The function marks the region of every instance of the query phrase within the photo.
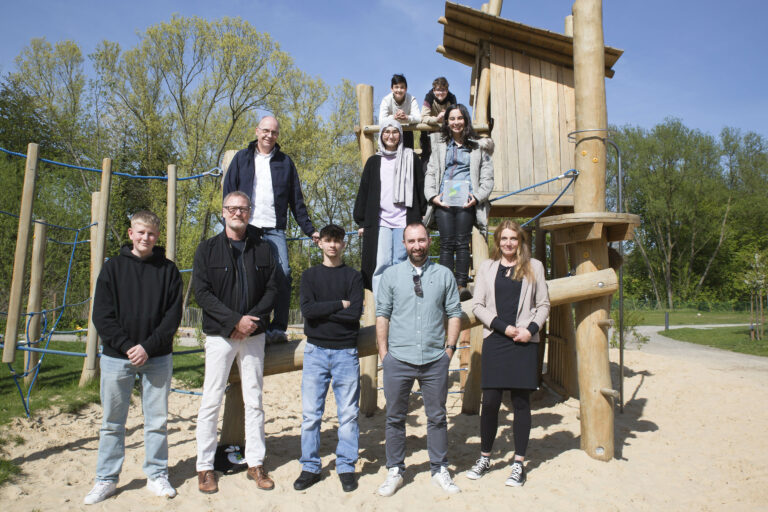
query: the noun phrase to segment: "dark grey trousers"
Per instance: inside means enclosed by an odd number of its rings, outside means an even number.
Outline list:
[[[446,353],[434,362],[422,365],[415,365],[397,360],[388,353],[383,360],[383,385],[386,402],[386,468],[398,467],[402,473],[405,469],[405,463],[406,419],[410,394],[415,380],[419,382],[427,418],[427,444],[431,473],[435,474],[443,466],[447,466],[447,421],[446,406],[448,379],[448,371],[450,359]]]

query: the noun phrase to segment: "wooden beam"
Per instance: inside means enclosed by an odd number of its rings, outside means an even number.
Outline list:
[[[556,306],[610,295],[618,290],[618,279],[616,274],[611,268],[601,271],[555,279],[547,281],[551,305]],[[303,353],[306,341],[266,345],[264,375],[272,375],[301,369],[303,365]],[[377,354],[375,334],[375,325],[361,327],[357,341],[359,358],[363,358]],[[473,314],[471,301],[464,301],[462,305],[462,330],[481,325]]]
[[[443,45],[439,45],[436,49],[436,52],[442,55],[447,58],[466,65],[470,67],[474,65],[474,58],[470,54],[463,52],[457,50],[452,48],[447,48]]]

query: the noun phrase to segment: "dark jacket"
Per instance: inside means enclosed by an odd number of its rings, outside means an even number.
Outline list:
[[[287,226],[287,210],[289,206],[293,215],[303,232],[308,236],[316,231],[310,219],[305,205],[297,170],[291,159],[280,151],[280,147],[276,144],[274,153],[270,161],[270,167],[276,218],[276,229],[285,230]],[[223,186],[223,197],[234,191],[241,191],[245,193],[253,200],[253,193],[255,170],[254,160],[257,142],[253,140],[247,148],[239,151],[233,159],[225,176]]]
[[[241,310],[241,290],[237,272],[237,266],[233,249],[225,231],[200,243],[195,253],[193,269],[193,285],[196,299],[203,311],[203,331],[207,334],[228,337],[242,317]],[[266,242],[261,240],[261,230],[249,225],[246,232],[245,247],[243,254],[243,263],[246,270],[243,282],[247,287],[247,302],[245,306],[246,314],[259,317],[259,326],[254,334],[265,331],[275,300],[277,289],[276,263]]]
[[[353,213],[354,219],[358,226],[364,228],[361,268],[364,284],[367,289],[372,289],[372,278],[376,265],[379,225],[381,187],[380,174],[381,155],[374,155],[369,158],[364,167]],[[424,178],[423,169],[418,157],[414,154],[413,170],[414,176],[413,205],[406,210],[406,223],[419,222],[426,211],[427,205],[424,195]]]
[[[122,245],[119,255],[105,262],[97,280],[93,308],[93,321],[103,344],[103,354],[111,357],[127,359],[126,351],[139,343],[145,350],[150,358],[170,354],[173,348],[173,338],[181,321],[182,311],[182,282],[176,265],[165,257],[164,249],[156,246],[148,259],[142,259],[132,254],[132,244]]]

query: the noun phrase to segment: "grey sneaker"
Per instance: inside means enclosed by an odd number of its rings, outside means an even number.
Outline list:
[[[522,461],[514,460],[510,468],[512,472],[505,482],[505,485],[510,486],[518,487],[523,486],[526,480],[526,476],[524,466]]]
[[[116,493],[116,483],[109,481],[96,481],[94,486],[84,499],[84,504],[89,505],[96,504],[104,500]]]
[[[473,467],[465,473],[466,477],[472,480],[476,480],[479,479],[490,471],[490,458],[485,456],[480,455],[482,456],[478,459]]]
[[[447,468],[443,466],[441,467],[439,472],[435,473],[432,477],[432,482],[436,485],[440,487],[446,492],[450,494],[455,494],[461,492],[460,488],[453,482]]]
[[[177,493],[175,489],[170,484],[166,476],[160,476],[154,479],[148,479],[147,486],[148,490],[157,496],[161,497],[174,498]]]
[[[399,488],[403,485],[403,478],[398,467],[394,467],[389,469],[387,477],[385,481],[378,489],[378,493],[380,496],[387,497],[392,496],[396,491]]]

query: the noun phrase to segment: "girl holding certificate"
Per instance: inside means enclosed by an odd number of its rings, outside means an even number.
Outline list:
[[[473,224],[485,235],[487,231],[487,221],[490,204],[488,200],[494,184],[492,159],[493,143],[490,138],[480,138],[474,130],[466,107],[460,104],[449,106],[444,116],[441,133],[432,150],[425,177],[425,195],[430,205],[425,218],[426,225],[436,219],[440,237],[440,252],[439,263],[454,271],[462,300],[470,298],[467,286],[470,257],[469,245]]]

